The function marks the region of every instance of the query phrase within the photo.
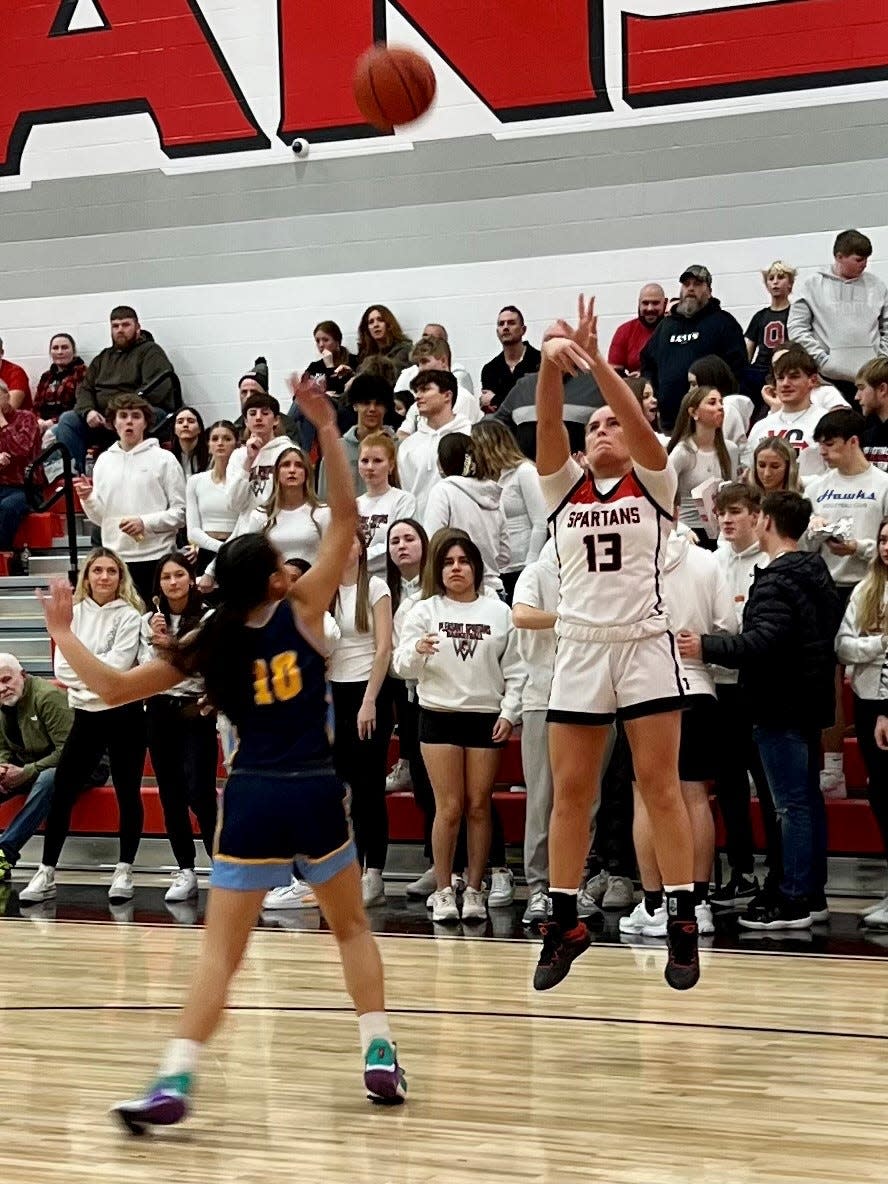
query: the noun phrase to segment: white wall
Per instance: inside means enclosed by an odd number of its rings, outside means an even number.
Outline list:
[[[692,262],[707,264],[714,276],[714,293],[745,327],[751,314],[768,302],[758,270],[778,257],[800,267],[800,279],[830,259],[834,232],[785,237],[688,244],[638,250],[603,252],[306,278],[112,292],[86,296],[0,301],[0,335],[4,339],[6,357],[23,365],[35,381],[46,365],[49,337],[59,329],[73,333],[86,360],[108,343],[107,314],[116,302],[130,303],[170,355],[182,380],[186,399],[214,418],[236,410],[236,382],[260,353],[268,357],[273,394],[284,395],[286,374],[315,358],[311,329],[321,319],[334,319],[341,325],[350,346],[363,308],[377,300],[390,306],[414,339],[428,320],[446,324],[455,356],[478,378],[481,365],[499,350],[493,326],[500,306],[513,302],[523,309],[529,326],[528,339],[538,345],[544,327],[556,317],[574,314],[578,290],[596,294],[603,342],[608,343],[617,324],[634,315],[638,288],[647,281],[661,281],[668,294],[677,293],[679,273]],[[872,264],[874,272],[888,276],[888,227],[860,228],[872,237],[876,251]]]

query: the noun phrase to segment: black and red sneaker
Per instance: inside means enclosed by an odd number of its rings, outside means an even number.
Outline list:
[[[687,990],[696,985],[700,976],[700,970],[698,950],[698,928],[696,920],[685,920],[669,919],[667,926],[668,957],[665,972],[665,978],[669,986],[676,990]]]
[[[554,922],[541,923],[538,927],[543,939],[543,945],[538,964],[534,973],[533,986],[536,991],[548,990],[559,984],[568,974],[572,962],[584,952],[591,943],[591,936],[585,924],[580,920],[573,929],[563,933],[560,926]]]

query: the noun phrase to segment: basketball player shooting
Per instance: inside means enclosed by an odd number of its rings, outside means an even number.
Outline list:
[[[559,336],[546,341],[537,383],[537,465],[555,539],[561,577],[555,670],[547,719],[554,792],[549,838],[552,921],[542,926],[543,946],[533,983],[538,991],[556,986],[590,944],[590,934],[577,915],[577,895],[588,847],[591,809],[599,788],[603,755],[610,726],[616,718],[624,722],[639,790],[650,814],[668,914],[666,982],[678,991],[692,988],[700,977],[693,892],[692,835],[678,779],[679,724],[687,686],[661,595],[664,545],[671,528],[676,482],[665,451],[631,391],[599,351],[594,301],[579,295],[577,328],[559,320]],[[563,375],[592,372],[607,405],[591,414],[586,433],[586,473],[571,456],[563,416]]]

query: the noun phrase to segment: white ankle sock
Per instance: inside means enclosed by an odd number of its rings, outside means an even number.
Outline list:
[[[843,754],[839,753],[824,753],[824,771],[833,774],[839,775],[843,774]]]
[[[359,1029],[362,1051],[365,1055],[373,1039],[379,1038],[394,1043],[386,1012],[368,1012],[358,1016]]]
[[[200,1042],[186,1039],[173,1039],[167,1045],[159,1069],[159,1076],[164,1077],[185,1074],[192,1074],[196,1071],[202,1046]]]

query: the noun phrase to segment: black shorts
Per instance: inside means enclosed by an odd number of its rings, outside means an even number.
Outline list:
[[[717,699],[708,695],[695,695],[690,700],[690,707],[681,716],[681,735],[678,764],[680,781],[708,781],[716,778],[718,766],[719,716]]]
[[[221,800],[210,885],[240,891],[272,888],[289,884],[295,862],[297,875],[311,884],[323,884],[357,859],[351,831],[347,789],[328,762],[290,772],[237,769],[229,776]]]
[[[421,708],[419,722],[419,741],[431,745],[450,745],[463,748],[498,748],[504,745],[505,741],[495,743],[492,738],[493,730],[499,716],[495,713],[460,711],[438,711]]]

